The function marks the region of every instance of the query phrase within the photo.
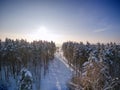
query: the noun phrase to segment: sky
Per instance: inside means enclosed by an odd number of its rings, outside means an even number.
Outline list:
[[[103,42],[101,43],[112,42],[120,43],[120,0],[0,0],[0,39],[4,40],[7,37],[13,39],[21,39],[21,38],[29,40],[27,41],[38,40],[44,40],[51,41],[51,40],[57,43],[61,43],[67,41],[75,41],[79,42],[80,41],[84,42],[88,41],[92,43]]]

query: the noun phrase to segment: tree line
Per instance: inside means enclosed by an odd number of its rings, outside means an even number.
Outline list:
[[[79,90],[119,90],[120,88],[120,45],[115,43],[110,43],[104,44],[102,43],[92,44],[88,42],[85,45],[83,42],[77,43],[78,42],[74,42],[68,41],[70,42],[64,42],[62,46],[63,54],[64,56],[67,60],[69,65],[74,69],[75,73],[75,74],[72,78],[70,82],[70,83],[74,83],[71,85],[69,83],[70,89],[71,90],[75,90],[75,88]],[[77,85],[74,87],[70,87],[74,84]]]
[[[34,82],[38,83],[37,87],[38,86],[40,89],[40,82],[41,74],[41,70],[43,70],[44,74],[45,75],[48,69],[48,65],[51,59],[52,60],[54,57],[54,55],[56,48],[55,44],[52,40],[51,42],[45,41],[40,40],[38,41],[29,42],[23,39],[19,40],[19,39],[14,40],[7,38],[6,37],[5,41],[1,41],[0,39],[0,81],[7,81],[9,82],[11,77],[17,81],[18,77],[19,74],[22,68],[26,68],[32,73]]]

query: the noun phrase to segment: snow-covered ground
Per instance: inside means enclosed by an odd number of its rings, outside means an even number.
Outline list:
[[[66,64],[66,63],[62,61],[62,56],[61,58],[57,56],[60,56],[58,54],[60,53],[56,54],[55,55],[55,59],[54,60],[50,62],[49,67],[49,71],[46,75],[45,77],[42,77],[41,82],[41,90],[68,90],[67,85],[67,83],[70,79],[72,75],[72,71],[70,69]]]

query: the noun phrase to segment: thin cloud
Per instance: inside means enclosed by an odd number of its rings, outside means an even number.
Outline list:
[[[108,30],[108,28],[104,28],[100,29],[94,30],[95,33],[103,32]]]

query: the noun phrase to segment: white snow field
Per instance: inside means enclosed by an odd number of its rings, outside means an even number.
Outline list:
[[[55,54],[55,56],[54,60],[50,62],[49,67],[49,71],[44,78],[44,76],[42,76],[41,83],[41,90],[68,90],[67,85],[67,83],[70,79],[72,75],[72,72],[70,68],[66,66],[67,65],[60,60],[62,60],[62,56],[61,59],[58,54]]]

